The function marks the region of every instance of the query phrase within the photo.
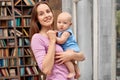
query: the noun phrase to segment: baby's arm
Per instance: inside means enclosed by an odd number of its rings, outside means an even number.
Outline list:
[[[60,44],[64,44],[67,40],[70,35],[70,33],[66,31],[65,32],[64,31],[60,37],[57,37],[57,43]]]

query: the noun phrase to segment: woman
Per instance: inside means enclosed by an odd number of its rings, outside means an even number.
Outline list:
[[[63,63],[70,60],[84,60],[84,55],[81,53],[75,53],[75,52],[71,50],[70,52],[70,50],[65,52],[63,52],[63,49],[57,44],[56,43],[56,33],[57,32],[53,31],[53,19],[54,19],[52,10],[49,5],[44,1],[40,1],[42,2],[38,2],[34,7],[32,12],[31,23],[30,33],[31,39],[31,48],[33,52],[33,56],[34,55],[38,65],[41,71],[45,74],[46,74],[46,80],[74,80],[74,78],[69,79],[67,78],[68,72],[67,68],[66,67]]]

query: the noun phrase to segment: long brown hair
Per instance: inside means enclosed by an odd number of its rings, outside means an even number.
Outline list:
[[[37,3],[36,3],[32,10],[31,19],[31,25],[29,33],[30,33],[30,40],[35,33],[39,33],[39,32],[41,29],[41,25],[38,21],[37,15],[38,17],[37,8],[40,4],[46,4],[50,9],[53,14],[53,11],[49,4],[47,4],[49,3],[45,1],[41,1]],[[54,21],[52,25],[54,28]],[[53,16],[54,18],[54,13]]]

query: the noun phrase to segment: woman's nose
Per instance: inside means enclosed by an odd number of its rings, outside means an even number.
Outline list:
[[[46,17],[50,14],[47,13],[46,12],[44,16]]]

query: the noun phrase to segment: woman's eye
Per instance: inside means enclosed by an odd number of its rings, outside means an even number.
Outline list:
[[[45,12],[49,13],[52,11],[48,10]]]
[[[44,14],[43,12],[38,12],[38,16],[39,14],[40,16]]]

